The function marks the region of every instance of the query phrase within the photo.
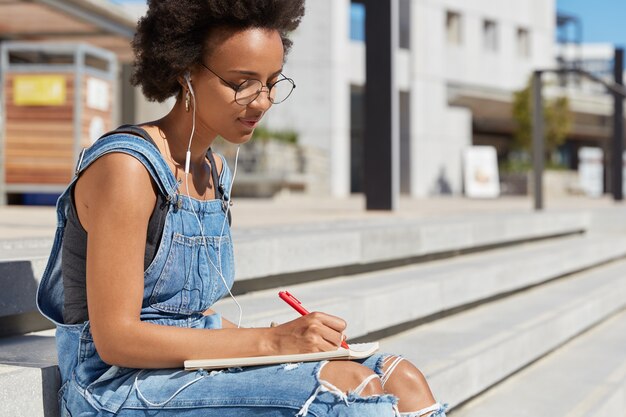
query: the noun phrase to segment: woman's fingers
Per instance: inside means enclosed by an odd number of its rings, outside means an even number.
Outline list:
[[[320,330],[320,334],[324,340],[329,345],[324,347],[324,350],[330,350],[338,348],[345,337],[343,333],[346,327],[345,321],[337,317],[321,313],[310,313],[317,315],[312,317],[312,319],[318,320],[321,325]]]
[[[328,327],[340,333],[346,329],[347,325],[345,321],[341,318],[324,313],[318,312],[313,312],[313,313],[307,315],[318,320],[323,324]]]
[[[278,331],[275,333],[279,352],[314,352],[336,350],[341,343],[345,338],[343,334],[346,327],[346,322],[340,318],[320,312],[314,312],[298,318],[290,322],[275,326],[275,323],[270,324],[270,328],[274,328]]]

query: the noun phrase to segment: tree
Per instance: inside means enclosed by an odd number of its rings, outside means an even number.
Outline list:
[[[544,129],[545,151],[548,156],[560,145],[564,142],[571,128],[572,118],[569,108],[569,101],[566,95],[549,100],[544,99],[544,107],[543,111],[544,119]],[[532,144],[532,104],[533,100],[532,93],[532,76],[525,87],[521,90],[514,92],[513,109],[512,111],[514,120],[518,123],[514,135],[514,148],[521,150],[530,151]]]

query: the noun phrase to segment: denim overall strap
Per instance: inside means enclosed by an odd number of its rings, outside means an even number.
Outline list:
[[[105,135],[90,147],[83,150],[76,167],[75,175],[66,189],[57,201],[57,228],[50,257],[38,288],[37,297],[37,305],[43,315],[58,325],[63,323],[62,315],[64,298],[64,293],[61,266],[61,253],[63,236],[69,207],[71,203],[71,191],[80,174],[101,156],[110,153],[119,152],[128,154],[139,160],[149,172],[156,184],[160,193],[164,195],[168,201],[177,201],[177,189],[179,185],[171,170],[155,145],[133,134],[122,134]]]
[[[114,135],[105,136],[98,140],[89,148],[84,149],[78,162],[76,168],[76,174],[77,176],[94,162],[98,158],[108,153],[117,152],[123,152],[135,157],[145,166],[158,186],[160,192],[167,197],[174,198],[179,184],[156,146],[133,134],[124,133],[112,134]]]

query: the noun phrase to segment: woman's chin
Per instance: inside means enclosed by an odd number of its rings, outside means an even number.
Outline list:
[[[223,137],[224,140],[229,143],[237,145],[243,144],[249,142],[252,138],[252,132],[249,134],[240,136],[228,137]]]

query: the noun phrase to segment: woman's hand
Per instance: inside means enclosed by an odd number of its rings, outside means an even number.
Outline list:
[[[276,350],[276,354],[285,354],[319,352],[324,351],[336,350],[345,338],[343,333],[346,327],[346,322],[338,317],[319,312],[313,312],[286,323],[269,328],[272,335],[274,349]]]

